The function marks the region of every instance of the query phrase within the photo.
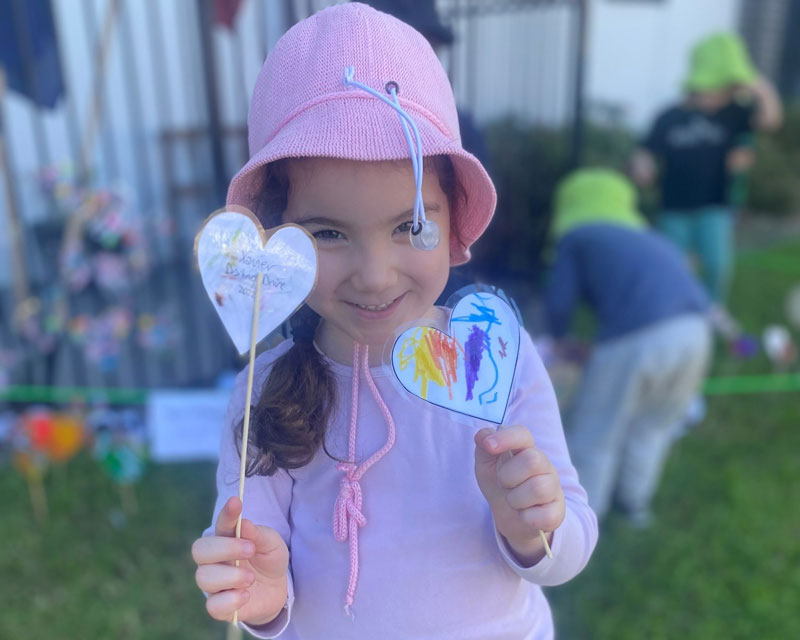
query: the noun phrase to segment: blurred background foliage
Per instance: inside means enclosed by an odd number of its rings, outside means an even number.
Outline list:
[[[485,279],[522,279],[535,286],[539,284],[547,257],[547,236],[553,187],[569,165],[569,137],[564,130],[526,125],[512,119],[504,119],[489,125],[486,130],[487,144],[491,158],[492,175],[498,192],[497,214],[481,242],[474,250],[475,268]],[[800,103],[787,107],[785,124],[776,134],[760,134],[756,143],[757,160],[750,176],[746,214],[784,218],[800,212]],[[617,124],[590,123],[585,127],[581,163],[586,166],[605,166],[625,171],[638,137],[633,131]],[[649,217],[657,208],[658,194],[654,188],[640,194],[640,208]]]
[[[750,180],[747,210],[760,215],[785,216],[797,213],[800,209],[800,104],[796,103],[786,109],[784,122],[782,127],[776,134],[759,136],[756,143],[756,161]]]

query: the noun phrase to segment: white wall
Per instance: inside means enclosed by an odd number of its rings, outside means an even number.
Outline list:
[[[571,112],[571,97],[572,65],[570,36],[571,12],[568,6],[555,3],[551,6],[534,7],[530,9],[456,20],[453,26],[456,33],[456,60],[452,63],[451,74],[457,103],[469,108],[478,122],[485,123],[511,115],[523,122],[559,126],[567,121]],[[474,77],[470,73],[468,67],[470,61],[474,68]]]
[[[587,98],[590,103],[610,103],[621,107],[627,124],[643,129],[659,109],[679,97],[691,47],[699,38],[718,30],[737,30],[740,0],[590,0],[587,58]]]

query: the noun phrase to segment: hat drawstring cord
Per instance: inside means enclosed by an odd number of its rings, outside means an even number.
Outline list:
[[[400,105],[397,96],[399,89],[397,82],[391,81],[386,84],[386,90],[391,96],[391,100],[373,89],[359,82],[354,79],[355,70],[354,66],[345,67],[344,83],[361,89],[384,102],[395,110],[399,116],[410,152],[416,188],[414,205],[413,222],[410,231],[410,241],[415,248],[423,250],[433,250],[439,245],[441,234],[437,224],[433,221],[427,219],[422,199],[423,159],[421,136],[415,122],[411,117]],[[409,124],[414,134],[413,142],[409,128]]]

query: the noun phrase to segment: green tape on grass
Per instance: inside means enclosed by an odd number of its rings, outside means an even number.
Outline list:
[[[105,388],[29,386],[17,385],[0,389],[0,402],[59,404],[78,403],[124,405],[144,405],[147,401],[147,391],[143,389],[127,389]],[[785,392],[800,392],[800,373],[784,374],[737,376],[710,378],[706,380],[703,391],[707,395],[728,395]]]
[[[131,389],[71,387],[27,386],[17,385],[0,389],[0,402],[35,403],[57,404],[78,403],[124,405],[145,405],[147,398],[147,391],[140,389]]]
[[[706,380],[703,392],[707,395],[727,395],[784,392],[800,392],[800,373],[787,374],[755,375],[710,378]]]
[[[789,255],[785,253],[771,252],[756,252],[741,256],[740,261],[750,267],[754,267],[758,269],[764,269],[793,275],[800,276],[800,261],[795,254]]]

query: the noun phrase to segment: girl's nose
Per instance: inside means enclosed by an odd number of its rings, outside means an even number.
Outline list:
[[[379,293],[387,290],[396,284],[398,276],[396,249],[390,245],[384,245],[380,243],[371,243],[360,250],[352,275],[354,287],[358,290],[365,293]]]

